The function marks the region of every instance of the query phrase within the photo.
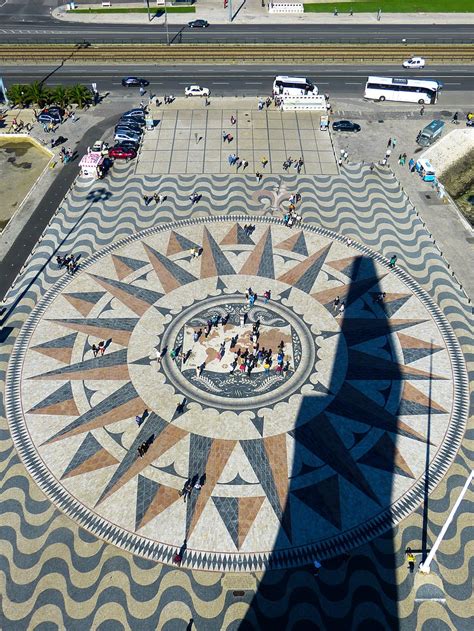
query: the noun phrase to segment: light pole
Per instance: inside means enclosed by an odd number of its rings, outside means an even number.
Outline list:
[[[144,0],[144,4],[147,8],[148,14],[148,20],[151,21],[150,10],[149,4],[149,0]]]
[[[169,47],[170,43],[169,32],[167,16],[167,9],[166,0],[164,1],[165,19],[165,24],[166,32],[167,44]]]

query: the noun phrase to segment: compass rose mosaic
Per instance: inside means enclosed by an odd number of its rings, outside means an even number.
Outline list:
[[[37,306],[21,332],[10,363],[7,390],[8,418],[17,447],[32,477],[63,511],[95,534],[136,553],[167,563],[186,540],[185,565],[196,568],[237,571],[303,564],[317,554],[328,556],[375,536],[413,510],[422,499],[427,448],[429,444],[431,488],[439,481],[455,454],[465,421],[463,401],[466,387],[461,354],[451,329],[437,307],[403,270],[391,269],[384,258],[335,234],[315,228],[288,228],[275,220],[257,219],[250,235],[236,219],[187,221],[149,230],[114,244],[86,260],[73,277],[64,276]]]

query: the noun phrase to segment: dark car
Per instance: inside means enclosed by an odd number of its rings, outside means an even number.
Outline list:
[[[341,121],[337,121],[332,124],[332,127],[334,131],[357,132],[359,132],[361,129],[360,125],[347,120],[343,120]]]
[[[201,19],[198,19],[191,21],[187,25],[191,28],[206,28],[210,25],[209,24],[206,20]]]
[[[58,106],[53,105],[43,109],[41,113],[55,113],[62,117],[64,116],[64,109]]]
[[[115,130],[122,129],[127,129],[133,131],[139,135],[143,134],[141,127],[137,125],[131,121],[129,122],[119,121],[119,123],[115,126]]]
[[[117,159],[124,159],[128,160],[136,157],[137,153],[135,149],[131,147],[121,146],[115,146],[110,149],[108,154],[110,158]]]
[[[138,116],[122,116],[117,123],[118,125],[121,124],[128,124],[136,126],[140,128],[145,126],[145,119]]]
[[[122,79],[122,86],[127,87],[145,87],[149,85],[149,81],[145,79],[137,77],[127,77]]]

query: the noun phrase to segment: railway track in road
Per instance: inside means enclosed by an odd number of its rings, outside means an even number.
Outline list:
[[[224,64],[233,63],[311,63],[316,62],[339,63],[382,63],[399,62],[410,55],[406,46],[399,44],[215,44],[173,44],[169,46],[162,44],[97,44],[83,42],[76,44],[37,44],[33,45],[21,44],[0,44],[0,63],[15,63],[20,62],[37,63],[62,62],[66,60],[83,64],[101,62],[114,63],[135,62],[155,64],[204,63],[208,62]],[[432,63],[459,63],[466,64],[474,62],[474,47],[469,44],[426,44],[417,46],[417,53],[428,59]]]

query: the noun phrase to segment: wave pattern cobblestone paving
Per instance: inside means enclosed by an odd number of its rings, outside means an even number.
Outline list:
[[[315,544],[282,510],[288,478],[288,456],[295,441],[303,442],[307,461],[299,463],[302,486],[311,485],[322,501],[306,507],[295,485],[291,502],[312,517],[329,539],[353,525],[351,506],[327,500],[349,489],[373,515],[380,512],[376,487],[384,477],[384,455],[399,435],[393,480],[395,503],[421,476],[423,447],[421,419],[428,395],[426,373],[434,373],[433,427],[445,426],[453,408],[461,420],[468,400],[456,400],[456,370],[462,378],[463,362],[449,336],[442,335],[444,316],[419,287],[423,287],[449,319],[470,368],[469,321],[462,296],[417,216],[390,173],[373,174],[357,167],[333,178],[266,177],[259,186],[250,177],[129,177],[126,167],[105,185],[79,183],[51,224],[11,296],[32,284],[7,325],[12,328],[2,353],[3,370],[20,327],[38,302],[39,321],[19,332],[24,372],[14,358],[10,367],[16,379],[23,379],[24,414],[35,450],[47,463],[58,487],[76,497],[60,507],[94,532],[89,534],[52,505],[29,478],[14,449],[5,422],[2,427],[2,477],[1,513],[3,577],[3,628],[33,628],[46,621],[62,628],[97,628],[108,619],[129,629],[179,628],[191,618],[210,629],[235,628],[230,621],[244,618],[249,603],[234,603],[220,581],[225,555],[245,555],[249,571],[266,567],[253,562],[262,556],[266,543],[278,532],[277,548],[284,550],[295,535],[305,544]],[[294,374],[262,393],[270,402],[263,418],[251,409],[235,434],[225,435],[242,415],[223,394],[234,387],[214,354],[217,342],[237,330],[245,338],[236,312],[247,308],[243,290],[258,283],[259,292],[272,288],[272,302],[253,306],[270,320],[277,319],[278,335],[286,335]],[[310,604],[301,585],[302,569],[289,581],[283,570],[275,575],[274,594],[280,604],[300,602],[301,614],[324,626],[324,620],[352,617],[359,604],[334,598],[333,588],[348,581],[344,565],[336,560],[318,586],[321,605]],[[218,337],[197,344],[193,361],[205,355],[212,375],[207,388],[197,387],[195,364],[189,370],[166,359],[157,371],[155,347],[168,332],[169,340],[187,340],[209,311],[218,308],[230,313],[227,330],[221,326]],[[321,399],[320,419],[330,431],[336,417],[348,422],[329,466],[306,434],[307,421],[290,430],[292,397]],[[379,422],[390,423],[387,413],[397,414],[388,392],[363,378],[367,355],[386,379],[399,375],[394,391],[403,410],[396,433],[389,427],[366,427],[359,416],[347,419],[347,400],[365,396],[381,407]],[[437,533],[438,514],[442,514],[454,489],[460,486],[472,439],[469,429],[453,467],[431,496],[431,529]],[[166,554],[180,546],[186,532],[173,527],[190,529],[188,566],[213,568],[214,573],[177,569],[141,557],[153,557],[159,529]],[[364,557],[374,560],[373,582],[390,593],[382,554],[388,538],[373,531],[373,540],[354,551],[351,564]],[[445,580],[448,586],[447,623],[463,629],[465,615],[459,605],[466,591],[446,561]],[[43,265],[57,246],[83,256],[83,270],[72,279],[60,279],[54,265]],[[303,229],[289,230],[272,221],[296,187],[302,195]],[[415,510],[391,531],[392,545],[401,550],[407,542],[420,537],[421,515]],[[175,497],[190,471],[202,472],[204,462],[212,462],[205,485],[185,503]],[[409,629],[414,617],[407,580],[397,569],[399,616]],[[390,358],[372,326],[396,321]],[[149,429],[159,435],[144,458],[126,459]],[[355,290],[343,316],[331,313],[334,289],[343,296],[348,284]],[[243,211],[270,220],[256,223],[251,246],[242,239]],[[290,412],[284,433],[276,432],[271,406],[284,404]],[[158,189],[169,197],[162,207],[144,207],[141,195]],[[364,269],[355,280],[350,269],[358,255],[371,262],[374,282]],[[94,359],[89,345],[97,339],[113,339],[104,357]],[[386,255],[398,253],[401,270],[388,271],[385,260],[364,246]],[[151,414],[138,429],[133,420],[139,399]],[[130,531],[121,542],[131,553],[95,538],[94,534],[113,541],[121,529]],[[274,604],[262,597],[260,616],[275,622]],[[198,427],[194,414],[204,404],[215,416]],[[185,411],[174,414],[182,396],[175,391],[177,380],[187,388]],[[205,245],[201,258],[191,258],[187,241]],[[373,302],[373,287],[387,292],[384,308]],[[211,519],[218,535],[212,540],[199,524]],[[195,190],[203,193],[203,201],[192,208],[187,196]],[[463,551],[462,521],[451,549]],[[335,380],[334,362],[342,373],[349,366],[351,379]],[[261,517],[270,530],[259,528],[262,542],[251,531]],[[373,616],[386,623],[393,622],[383,606]],[[127,492],[125,510],[114,509],[114,500]],[[444,436],[432,434],[433,459]],[[106,520],[105,530],[90,525],[97,514]],[[262,335],[271,335],[276,325],[262,323]],[[313,359],[308,356],[309,338],[318,352]],[[335,362],[342,338],[347,353]],[[284,395],[298,380],[299,369],[303,376],[294,393]],[[333,474],[336,460],[349,468]],[[116,572],[109,588],[101,577]],[[351,588],[363,579],[352,571]],[[269,238],[272,255],[262,263]],[[308,299],[316,305],[313,315],[305,306]],[[38,298],[57,282],[42,304]],[[212,563],[217,541],[220,561]],[[282,566],[299,564],[287,556]],[[87,489],[79,479],[94,479]],[[139,230],[149,230],[138,238],[131,236]],[[34,476],[34,463],[24,460]],[[296,368],[299,345],[303,357]],[[222,392],[210,393],[217,382]]]

